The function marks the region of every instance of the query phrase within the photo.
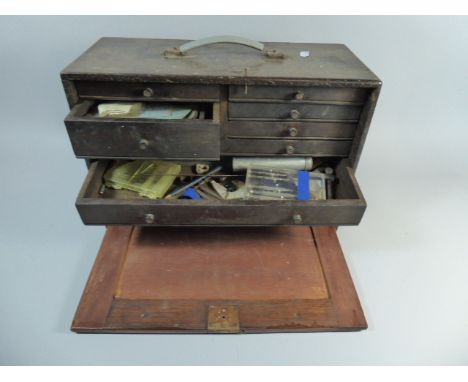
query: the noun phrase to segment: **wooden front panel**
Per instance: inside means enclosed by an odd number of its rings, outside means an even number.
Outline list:
[[[362,107],[353,105],[319,104],[293,103],[278,103],[256,102],[229,102],[229,119],[257,119],[306,120],[322,120],[341,121],[358,122]]]
[[[229,86],[229,99],[234,100],[253,100],[272,99],[283,100],[324,101],[347,102],[363,103],[366,99],[368,95],[368,89],[362,88],[350,88],[316,87],[294,86],[270,86],[253,85],[249,86]]]
[[[252,138],[271,138],[294,139],[313,138],[352,139],[356,130],[357,124],[351,123],[325,122],[281,122],[237,121],[228,121],[225,133],[227,137],[234,137],[241,138],[245,137]]]
[[[76,156],[82,158],[150,158],[173,159],[203,159],[218,160],[220,153],[220,128],[219,124],[208,121],[197,120],[149,122],[145,121],[77,121],[66,121],[67,130]]]
[[[351,147],[352,141],[348,140],[295,140],[288,139],[286,140],[261,139],[239,139],[225,139],[221,148],[222,154],[232,155],[236,154],[251,155],[273,155],[304,156],[323,157],[327,156],[346,157],[349,153]]]
[[[235,203],[230,201],[215,203],[208,201],[191,201],[180,203],[170,203],[152,200],[142,200],[80,199],[75,203],[84,224],[91,225],[140,225],[163,226],[268,226],[295,225],[358,225],[366,208],[365,204],[358,201],[348,200],[334,200],[315,202],[292,202],[254,203],[246,201]],[[148,224],[145,217],[149,214],[155,217],[153,223]],[[300,222],[296,223],[295,216],[300,215]]]
[[[99,81],[76,81],[75,85],[80,98],[87,99],[121,99],[144,100],[150,101],[159,100],[159,101],[198,100],[215,101],[219,100],[219,86],[213,85],[172,84],[137,82]]]
[[[323,227],[311,230],[307,227],[281,228],[183,228],[136,228],[128,227],[109,227],[72,325],[72,330],[79,332],[216,333],[223,332],[294,332],[366,329],[367,325],[337,238],[335,228]]]

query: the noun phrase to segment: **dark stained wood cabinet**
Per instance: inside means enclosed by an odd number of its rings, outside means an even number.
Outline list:
[[[366,324],[337,240],[334,226],[359,224],[367,206],[355,174],[382,83],[346,46],[340,44],[256,43],[234,39],[183,49],[187,41],[155,39],[102,38],[62,71],[61,77],[70,109],[65,124],[76,157],[86,159],[89,171],[76,201],[76,206],[84,224],[110,226],[73,325],[75,331],[146,332],[238,332],[330,330],[355,330],[364,328]],[[102,189],[104,172],[116,161],[139,159],[159,159],[195,163],[199,161],[220,161],[227,164],[233,157],[310,157],[334,169],[336,177],[334,199],[312,201],[194,200],[147,199]],[[132,118],[97,118],[92,111],[102,101],[191,104],[204,109],[203,118],[175,120]],[[168,268],[178,270],[169,278],[154,262],[168,260]],[[181,281],[185,276],[200,284],[196,293]],[[259,252],[265,269],[258,269],[258,261],[249,255],[254,246]],[[232,272],[239,273],[240,280],[232,279]],[[302,266],[314,274],[301,273]],[[285,261],[278,264],[275,253]],[[232,255],[224,260],[224,251]]]
[[[232,44],[216,44],[199,47],[182,56],[167,56],[166,51],[185,42],[177,40],[103,38],[65,69],[61,74],[71,111],[65,122],[75,155],[94,163],[76,204],[84,224],[129,224],[161,226],[216,225],[354,225],[360,222],[367,205],[354,176],[381,85],[381,81],[342,44],[311,44],[267,43],[267,49],[284,53],[282,58],[272,58],[249,47]],[[98,194],[106,163],[119,159],[217,160],[243,156],[311,157],[321,159],[337,170],[337,199],[324,201],[251,203],[246,201],[194,203],[186,200],[165,201],[161,200],[120,199],[113,193]],[[206,120],[146,120],[135,118],[102,119],[86,114],[96,103],[103,100],[190,103],[202,104],[208,110]],[[144,218],[152,213],[156,218],[149,224]],[[309,52],[309,57],[301,57],[301,52]]]

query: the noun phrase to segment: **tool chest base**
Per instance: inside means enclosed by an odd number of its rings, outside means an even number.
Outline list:
[[[364,315],[336,235],[335,227],[251,227],[225,228],[189,227],[181,229],[170,227],[158,228],[150,227],[114,226],[108,228],[72,325],[74,332],[123,333],[254,333],[279,332],[351,331],[361,330],[367,327]]]

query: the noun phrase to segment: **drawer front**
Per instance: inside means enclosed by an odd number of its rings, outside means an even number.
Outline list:
[[[229,102],[229,119],[257,119],[290,120],[318,120],[341,121],[357,122],[359,118],[362,109],[360,106],[321,104],[287,103],[242,102]]]
[[[278,203],[265,205],[239,204],[239,203],[220,205],[205,205],[205,202],[191,202],[199,205],[169,205],[147,202],[135,203],[120,201],[116,203],[105,200],[97,204],[84,201],[77,202],[77,208],[85,225],[140,225],[163,226],[252,226],[310,225],[358,225],[365,210],[365,205],[358,205],[354,203],[326,203],[319,205],[302,205],[298,202],[288,204]],[[150,225],[145,221],[148,215],[154,216],[154,220]]]
[[[346,102],[352,102],[363,103],[368,96],[368,89],[360,88],[339,88],[317,87],[296,87],[292,86],[288,87],[274,86],[230,86],[229,91],[229,98],[233,100],[246,100],[251,99],[255,100],[262,99],[288,100],[307,101],[323,101]]]
[[[210,85],[171,84],[149,83],[113,82],[84,81],[76,81],[75,84],[79,97],[85,99],[121,99],[171,101],[176,100],[199,101],[197,100],[218,101],[220,92],[218,86]]]
[[[218,160],[220,155],[220,126],[216,123],[205,121],[130,122],[108,121],[99,121],[93,122],[69,120],[65,122],[70,139],[76,156],[80,158],[149,158],[172,159],[203,159]]]
[[[269,138],[291,139],[312,138],[352,139],[356,130],[357,124],[351,123],[319,122],[275,122],[253,121],[229,121],[227,125],[226,132],[226,137]]]
[[[103,175],[108,167],[107,161],[96,161],[91,164],[88,175],[77,198],[76,205],[83,222],[92,225],[103,225],[114,224],[123,225],[190,226],[204,225],[219,226],[266,226],[289,225],[354,225],[360,222],[366,207],[365,201],[350,169],[343,173],[345,178],[340,179],[339,185],[344,188],[342,194],[343,199],[305,202],[299,201],[257,201],[241,200],[237,201],[181,200],[154,200],[143,198],[132,199],[128,198],[104,197],[100,193]]]
[[[296,156],[312,155],[315,157],[325,157],[329,156],[344,157],[348,156],[353,141],[347,140],[288,140],[258,139],[228,139],[224,140],[221,149],[222,153],[228,155],[240,154],[256,156],[261,155],[283,155]]]

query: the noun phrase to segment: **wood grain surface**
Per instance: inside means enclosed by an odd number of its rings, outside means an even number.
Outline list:
[[[246,80],[252,79],[259,83],[271,84],[272,80],[286,84],[301,80],[311,83],[333,84],[337,87],[341,84],[351,84],[357,87],[379,86],[380,80],[343,44],[294,43],[272,42],[265,43],[266,49],[275,49],[284,53],[285,58],[279,59],[269,58],[257,51],[244,46],[231,44],[216,44],[195,49],[186,56],[175,58],[166,58],[163,51],[178,46],[188,41],[181,40],[119,38],[102,38],[62,71],[62,79],[81,80],[114,80],[118,76],[120,81],[127,81],[141,80],[163,82],[208,83],[246,83]],[[310,51],[310,56],[306,58],[301,57],[300,51]]]
[[[365,329],[367,325],[338,241],[334,227],[322,227],[311,229],[307,227],[241,228],[134,228],[129,227],[109,227],[71,328],[76,332],[155,333],[235,333],[328,331]]]
[[[124,299],[148,299],[245,300],[250,301],[276,299],[324,299],[328,297],[326,285],[313,239],[307,226],[293,230],[282,228],[234,229],[216,228],[208,229],[192,227],[183,229],[175,228],[163,228],[155,230],[151,228],[137,229],[130,242],[125,263],[122,269],[116,297]]]

